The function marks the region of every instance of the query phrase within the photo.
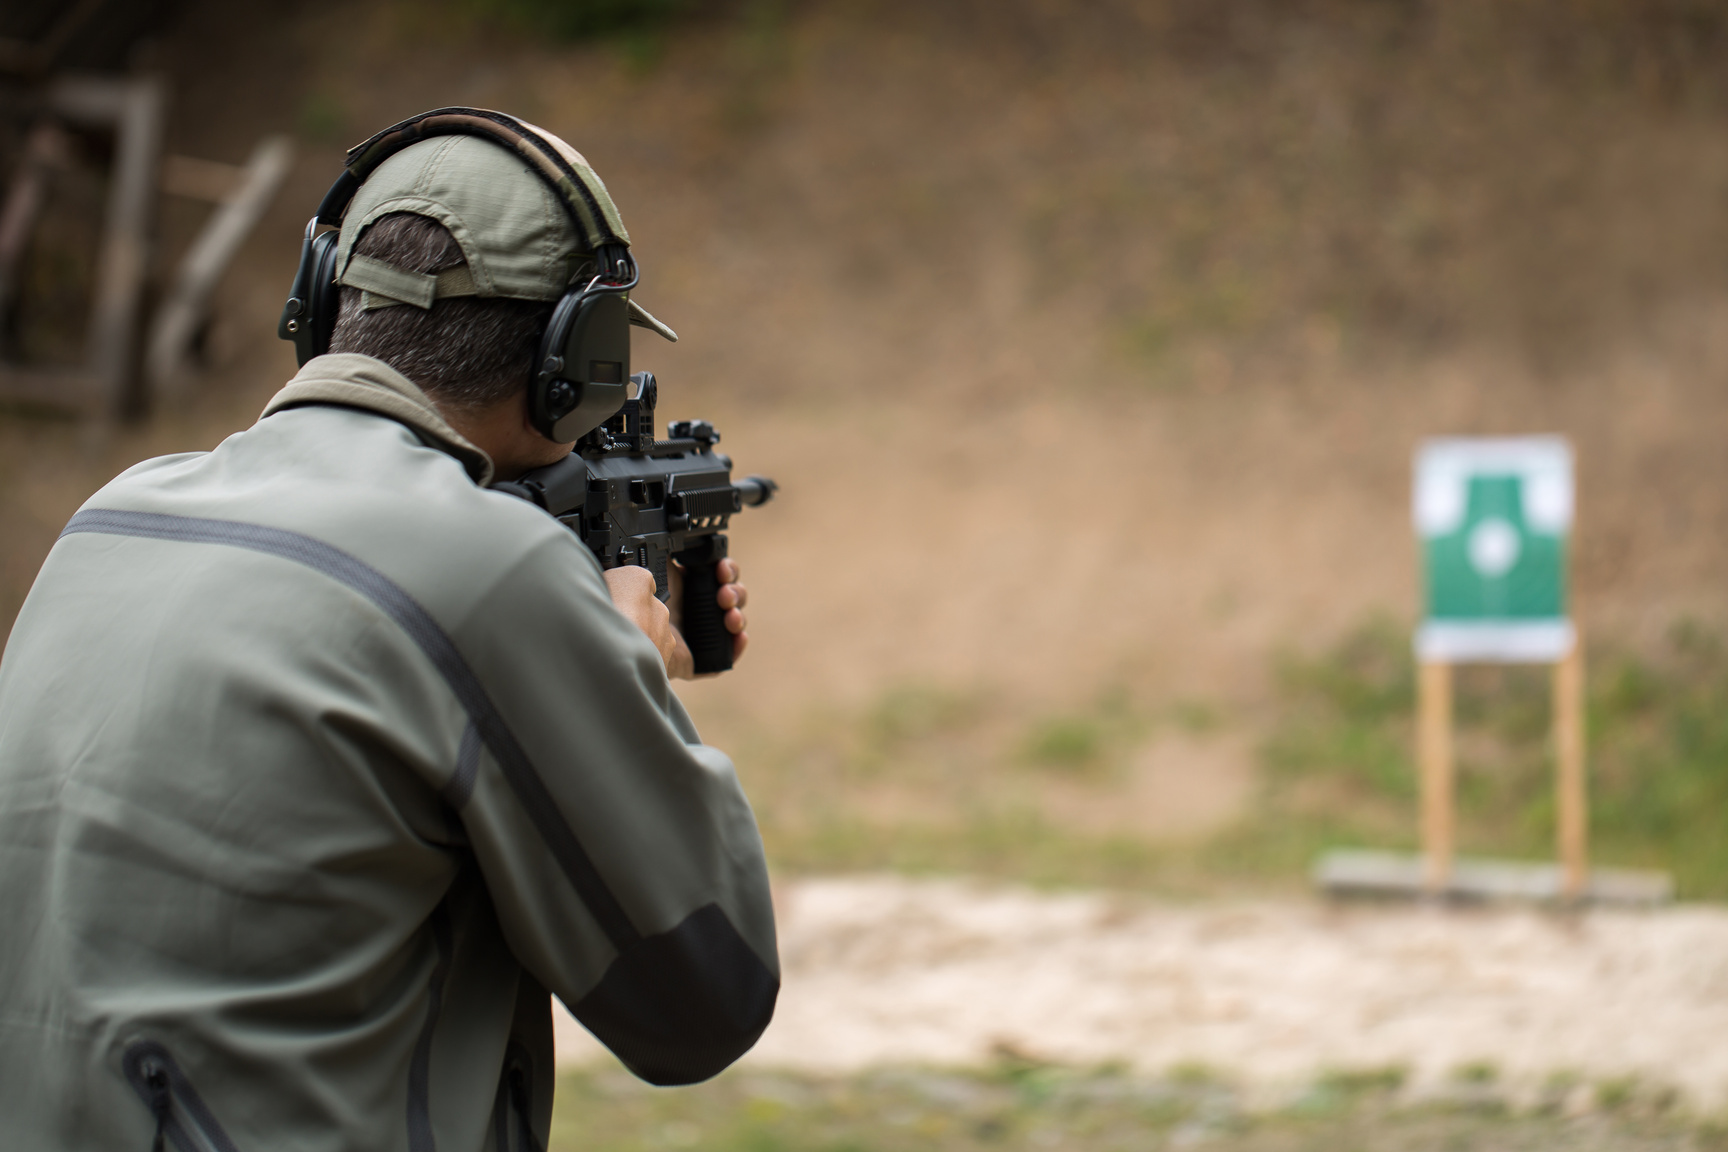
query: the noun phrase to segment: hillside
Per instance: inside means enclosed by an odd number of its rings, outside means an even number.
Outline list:
[[[1677,621],[1713,631],[1728,621],[1728,265],[1728,24],[1707,4],[1460,0],[1439,4],[1110,1],[740,3],[626,39],[566,43],[488,18],[479,0],[233,6],[193,2],[154,58],[175,80],[174,150],[237,162],[262,131],[293,131],[302,146],[297,171],[225,286],[209,375],[190,404],[104,435],[16,413],[0,419],[0,611],[10,617],[63,520],[108,476],[143,455],[206,446],[247,422],[293,367],[272,331],[303,223],[348,143],[426,106],[472,103],[515,111],[571,139],[606,178],[638,243],[645,303],[685,337],[651,352],[668,415],[714,419],[743,470],[776,476],[784,498],[739,520],[734,543],[752,590],[753,651],[738,673],[684,693],[709,735],[738,750],[784,860],[818,866],[898,860],[882,829],[1007,836],[991,820],[1034,809],[1080,830],[1161,838],[1121,811],[1123,794],[1211,813],[1245,793],[1279,700],[1278,655],[1321,651],[1372,617],[1408,623],[1414,599],[1407,470],[1415,441],[1434,433],[1563,432],[1577,444],[1581,474],[1577,593],[1593,644],[1657,661]],[[1159,746],[1174,732],[1198,749],[1199,783],[1158,777]],[[163,254],[187,242],[200,210],[169,205]]]

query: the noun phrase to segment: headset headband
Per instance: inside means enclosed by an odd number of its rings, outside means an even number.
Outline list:
[[[428,111],[392,126],[347,151],[344,170],[319,205],[314,222],[340,227],[342,214],[363,181],[388,157],[417,142],[440,135],[468,135],[490,140],[518,155],[559,193],[588,251],[598,253],[603,246],[629,247],[629,236],[605,186],[580,153],[528,123],[502,113],[481,109],[454,107]]]

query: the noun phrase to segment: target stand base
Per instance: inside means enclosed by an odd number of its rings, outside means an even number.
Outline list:
[[[1581,904],[1627,907],[1655,907],[1673,900],[1673,882],[1667,872],[1597,868],[1589,870],[1582,888],[1575,896],[1567,893],[1566,870],[1558,864],[1461,857],[1453,861],[1447,883],[1437,887],[1430,884],[1425,859],[1422,855],[1368,850],[1336,850],[1322,855],[1311,872],[1317,888],[1334,897],[1401,899],[1433,898],[1457,903],[1490,903]]]

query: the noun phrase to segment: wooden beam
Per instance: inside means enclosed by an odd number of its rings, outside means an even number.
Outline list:
[[[147,376],[154,398],[167,400],[182,391],[189,371],[189,353],[209,314],[209,302],[223,273],[275,195],[292,164],[293,148],[287,137],[275,136],[260,141],[242,172],[243,177],[206,224],[183,258],[172,290],[154,317],[146,361]]]
[[[4,206],[0,208],[0,317],[7,314],[16,295],[20,266],[48,191],[52,170],[66,163],[69,144],[65,131],[55,124],[44,121],[31,130],[22,161],[9,186]]]
[[[1420,778],[1421,823],[1420,827],[1425,889],[1432,895],[1444,894],[1451,885],[1455,847],[1455,798],[1452,735],[1453,713],[1453,670],[1449,663],[1431,661],[1418,664],[1418,751]]]
[[[159,78],[66,77],[49,86],[48,106],[65,118],[115,128],[116,152],[86,344],[86,366],[105,392],[105,416],[118,417],[127,409],[136,356],[140,306],[148,263],[166,99],[165,87]]]
[[[180,155],[167,155],[161,160],[160,187],[163,193],[220,204],[229,199],[240,185],[245,176],[246,169],[241,166]]]
[[[1585,756],[1585,705],[1583,649],[1581,636],[1568,654],[1554,666],[1553,689],[1554,740],[1556,760],[1557,813],[1556,829],[1558,855],[1564,877],[1563,892],[1570,899],[1582,898],[1588,881],[1587,847],[1588,817]]]
[[[1443,662],[1423,662],[1418,668],[1418,744],[1421,785],[1421,838],[1426,888],[1433,894],[1443,893],[1451,883],[1455,850],[1455,795],[1453,745],[1453,666]]]

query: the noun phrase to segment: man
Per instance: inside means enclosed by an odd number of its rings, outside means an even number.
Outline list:
[[[414,142],[371,170],[344,216],[338,262],[341,304],[329,354],[309,360],[252,426],[212,450],[142,462],[95,494],[54,547],[12,631],[0,676],[0,1147],[26,1149],[402,1149],[420,1152],[544,1147],[553,1077],[549,989],[643,1078],[679,1084],[713,1075],[753,1043],[771,1016],[778,980],[771,903],[758,833],[727,759],[699,741],[667,678],[689,674],[690,658],[643,568],[605,573],[570,531],[534,507],[485,487],[570,452],[537,432],[524,400],[539,332],[566,286],[594,269],[559,191],[494,140],[454,134]],[[725,560],[718,601],[742,651],[746,592]],[[417,303],[389,297],[392,270],[453,289]]]

